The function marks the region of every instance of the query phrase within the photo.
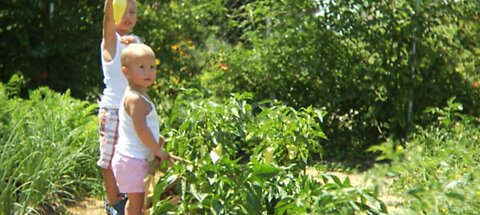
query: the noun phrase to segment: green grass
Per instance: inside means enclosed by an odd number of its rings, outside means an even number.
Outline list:
[[[99,190],[100,178],[95,162],[97,154],[97,121],[94,112],[97,106],[71,98],[68,92],[64,94],[58,94],[46,88],[41,88],[31,92],[28,100],[21,99],[16,97],[8,98],[8,94],[0,84],[0,86],[0,151],[0,187],[5,188],[0,191],[0,210],[2,214],[23,214],[42,213],[53,210],[80,197]]]

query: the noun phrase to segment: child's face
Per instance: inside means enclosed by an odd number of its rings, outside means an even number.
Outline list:
[[[135,26],[137,21],[137,12],[136,1],[134,0],[127,0],[127,4],[124,15],[123,14],[122,21],[118,24],[116,25],[117,29],[117,31],[127,33],[131,31]]]
[[[156,78],[156,71],[155,56],[150,54],[146,54],[138,57],[127,65],[127,72],[126,76],[130,84],[136,87],[141,88],[147,88],[151,86],[155,82]]]

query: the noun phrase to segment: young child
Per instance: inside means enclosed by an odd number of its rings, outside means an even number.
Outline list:
[[[103,30],[103,34],[101,46],[101,58],[105,87],[99,106],[100,146],[100,157],[97,163],[102,169],[104,184],[107,195],[107,199],[105,203],[105,208],[108,214],[124,214],[122,213],[116,213],[116,210],[123,211],[126,203],[126,198],[122,196],[119,191],[111,167],[111,159],[114,153],[114,150],[118,135],[117,131],[118,127],[118,109],[127,85],[127,81],[121,73],[120,54],[127,44],[141,41],[136,36],[126,35],[133,29],[136,24],[137,18],[136,4],[135,0],[127,0],[126,8],[121,21],[116,24],[114,18],[113,0],[105,0],[104,11]]]
[[[143,206],[146,189],[146,184],[144,180],[148,172],[148,167],[147,163],[157,157],[164,161],[170,159],[170,155],[163,150],[159,143],[159,123],[158,118],[154,104],[150,100],[147,94],[147,89],[153,84],[156,79],[156,74],[155,55],[152,49],[146,45],[137,43],[128,45],[122,52],[121,57],[122,66],[121,69],[128,82],[128,86],[119,109],[119,137],[115,152],[112,161],[112,167],[120,192],[127,193],[128,198],[125,210],[126,215],[141,214]]]

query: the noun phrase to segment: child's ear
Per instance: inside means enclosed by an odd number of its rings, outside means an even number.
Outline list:
[[[126,66],[122,66],[121,68],[122,74],[126,77],[128,77],[128,70]]]

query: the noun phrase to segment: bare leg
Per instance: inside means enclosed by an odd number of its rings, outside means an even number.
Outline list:
[[[110,169],[103,169],[103,173],[104,185],[107,193],[107,197],[108,205],[111,206],[121,201],[122,198],[119,190],[116,183],[116,179],[115,178],[112,170]]]
[[[145,193],[128,193],[128,199],[125,210],[125,215],[141,215],[144,202],[144,197]]]

